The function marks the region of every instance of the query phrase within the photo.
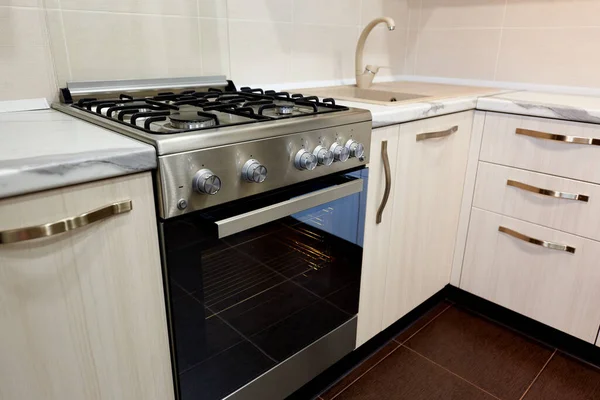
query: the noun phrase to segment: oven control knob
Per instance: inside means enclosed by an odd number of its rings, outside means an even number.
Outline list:
[[[209,169],[200,169],[195,175],[193,179],[193,187],[196,192],[203,194],[214,195],[218,193],[221,188],[222,184],[220,178],[216,175]]]
[[[359,158],[364,156],[364,148],[363,144],[350,139],[351,140],[348,140],[345,146],[349,151],[350,157],[354,157]]]
[[[334,156],[334,160],[337,161],[344,162],[348,160],[349,156],[349,151],[346,147],[341,145],[338,143],[333,143],[330,149]]]
[[[317,165],[317,156],[302,148],[296,155],[295,160],[295,166],[300,170],[314,170]]]
[[[245,181],[253,183],[260,183],[264,182],[267,176],[267,168],[258,161],[254,159],[249,159],[244,165],[242,169],[242,177]]]
[[[319,165],[323,165],[328,166],[332,164],[334,160],[334,157],[332,151],[320,145],[314,149],[313,154],[317,157],[317,161]]]

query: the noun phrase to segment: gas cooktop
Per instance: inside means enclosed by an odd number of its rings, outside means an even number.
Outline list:
[[[280,129],[273,130],[272,125],[279,126],[285,121],[288,130],[305,130],[329,120],[328,125],[338,123],[323,117],[335,115],[342,119],[357,113],[350,108],[336,104],[333,98],[320,99],[315,96],[246,87],[237,90],[231,81],[227,81],[222,77],[189,78],[183,83],[178,85],[176,80],[151,80],[74,83],[61,90],[61,104],[53,104],[54,108],[154,145],[160,154],[165,154],[231,143],[237,141],[275,136]],[[360,120],[371,119],[364,112]],[[230,135],[232,127],[236,127],[234,136]],[[239,132],[246,132],[244,137],[239,137]],[[315,119],[322,121],[315,125]],[[249,129],[239,129],[247,125]],[[351,117],[350,122],[358,119]],[[292,124],[299,124],[295,129]]]

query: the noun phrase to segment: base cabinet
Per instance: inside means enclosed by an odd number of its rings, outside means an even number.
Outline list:
[[[145,173],[8,199],[0,201],[0,231],[38,225],[72,217],[117,202],[131,200],[132,210],[118,215],[106,216],[101,221],[50,237],[0,245],[0,400],[40,399],[51,400],[79,399],[94,400],[129,400],[170,399],[174,397],[151,175]]]
[[[473,111],[468,111],[374,130],[371,147],[364,243],[363,264],[358,322],[358,345],[362,344],[413,309],[449,283],[452,264],[473,120]],[[381,145],[386,140],[389,168],[390,188],[388,201],[382,213],[380,224],[376,220],[377,212],[381,204],[386,184]]]
[[[461,204],[473,117],[473,111],[468,111],[404,124],[400,126],[396,169],[394,178],[393,219],[388,256],[383,319],[383,330],[396,321],[449,283]]]

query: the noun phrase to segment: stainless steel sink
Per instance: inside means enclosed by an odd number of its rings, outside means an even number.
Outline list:
[[[306,89],[306,91],[312,94],[324,97],[330,97],[344,100],[361,102],[385,105],[396,105],[394,103],[430,97],[425,95],[410,93],[386,91],[371,89],[362,89],[355,86],[336,86],[338,87],[333,87],[314,89]]]

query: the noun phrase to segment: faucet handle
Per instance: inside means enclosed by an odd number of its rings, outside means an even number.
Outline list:
[[[373,75],[377,74],[379,70],[382,67],[371,65],[367,65],[365,69],[365,73],[369,73]]]

